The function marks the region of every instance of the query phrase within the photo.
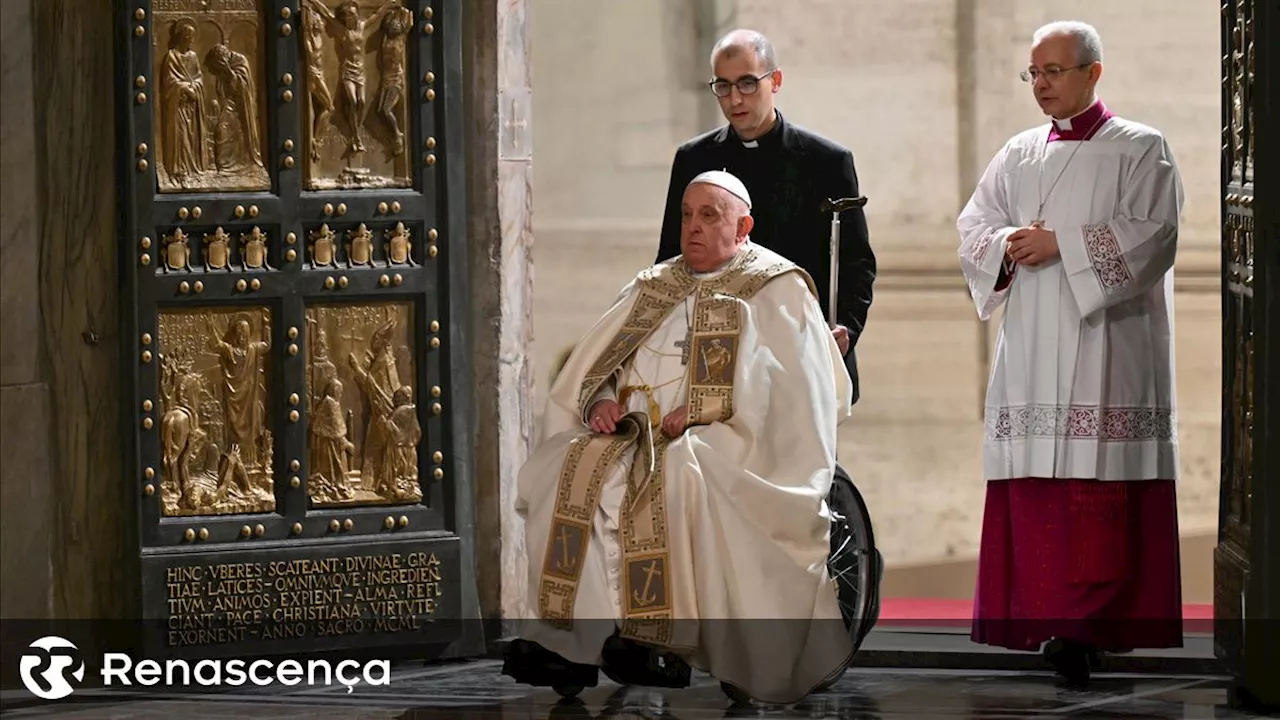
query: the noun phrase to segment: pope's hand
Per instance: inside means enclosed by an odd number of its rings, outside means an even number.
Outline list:
[[[605,434],[611,434],[616,431],[618,421],[624,416],[624,410],[618,402],[608,399],[603,399],[594,404],[589,413],[589,425],[594,432]]]
[[[847,354],[849,350],[850,342],[849,330],[844,325],[837,325],[833,330],[833,335],[842,355]]]
[[[687,405],[683,405],[664,416],[662,421],[662,425],[664,432],[668,437],[673,439],[681,435],[685,430],[687,419]]]
[[[1059,256],[1059,249],[1055,232],[1036,224],[1031,226],[1018,229],[1009,236],[1008,241],[1007,257],[1019,264],[1034,267],[1051,260]]]

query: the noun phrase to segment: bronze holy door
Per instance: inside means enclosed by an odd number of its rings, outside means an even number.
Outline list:
[[[465,254],[462,149],[461,0],[122,0],[118,3],[122,274],[128,377],[136,409],[130,472],[136,489],[147,638],[154,652],[218,656],[413,647],[481,651],[478,617],[471,535],[473,506],[468,446]]]
[[[1280,4],[1257,0],[1224,0],[1221,6],[1222,60],[1223,365],[1222,444],[1219,538],[1215,553],[1215,650],[1238,681],[1242,695],[1274,705],[1280,703],[1280,577],[1280,305],[1276,302],[1280,286],[1280,132]]]

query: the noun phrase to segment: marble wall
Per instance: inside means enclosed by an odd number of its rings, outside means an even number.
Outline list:
[[[466,3],[468,35],[464,70],[467,74],[468,192],[472,299],[474,397],[477,434],[474,451],[477,498],[476,529],[478,582],[482,614],[491,621],[487,631],[491,640],[504,632],[497,620],[518,615],[526,571],[521,522],[514,512],[514,485],[518,469],[529,452],[533,429],[529,347],[532,342],[532,118],[526,0],[481,0]]]

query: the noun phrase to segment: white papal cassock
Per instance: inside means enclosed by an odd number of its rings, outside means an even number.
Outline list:
[[[825,501],[833,479],[837,425],[850,414],[851,382],[804,272],[775,253],[747,242],[721,272],[695,276],[678,257],[641,273],[576,347],[551,387],[538,445],[518,475],[517,510],[524,517],[529,563],[528,614],[519,635],[575,663],[600,665],[602,644],[614,633],[678,653],[690,664],[767,702],[793,702],[842,669],[853,649],[843,629],[834,582],[827,572],[830,518]],[[619,398],[630,385],[653,389],[625,392],[624,408],[642,421],[617,435],[592,434],[587,413],[599,398]],[[647,426],[685,405],[690,427],[673,441]],[[688,365],[681,364],[685,338],[690,341]]]
[[[1173,271],[1183,190],[1171,149],[1158,130],[1118,117],[1110,117],[1088,141],[1047,142],[1051,129],[1044,125],[1016,135],[993,158],[958,220],[961,265],[980,317],[985,320],[1005,304],[986,400],[985,474],[988,480],[1031,477],[1112,480],[1173,479],[1178,472],[1173,346]],[[997,288],[1010,233],[1039,219],[1056,233],[1061,257],[1038,267],[1017,267],[1010,284]]]

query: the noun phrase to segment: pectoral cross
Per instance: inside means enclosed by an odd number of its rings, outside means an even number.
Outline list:
[[[693,332],[690,325],[687,329],[683,340],[674,342],[674,346],[681,349],[681,365],[687,366],[691,357],[692,341]]]

